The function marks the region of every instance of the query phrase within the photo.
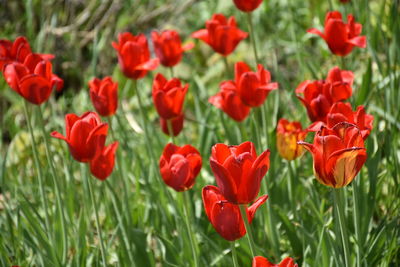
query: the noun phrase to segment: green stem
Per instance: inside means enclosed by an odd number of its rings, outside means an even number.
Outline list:
[[[183,203],[184,211],[185,223],[186,225],[189,238],[192,252],[194,261],[194,266],[197,267],[199,266],[195,240],[195,237],[192,230],[191,225],[189,221],[189,212],[188,203],[192,203],[189,201],[188,192],[189,191],[184,191],[183,193],[182,191],[183,197]]]
[[[230,69],[228,61],[227,56],[223,56],[224,63],[225,67],[226,75],[228,77],[230,77]]]
[[[239,267],[237,256],[236,247],[235,248],[236,243],[237,242],[233,241],[229,243],[231,244],[232,259],[233,261],[233,266],[235,267]]]
[[[52,176],[56,198],[57,208],[59,213],[61,225],[61,229],[63,234],[63,253],[62,262],[65,263],[67,259],[68,247],[68,237],[66,227],[66,223],[65,216],[62,204],[59,182],[59,178],[57,175],[53,162],[53,156],[51,153],[49,146],[49,135],[45,129],[43,116],[43,112],[40,106],[38,106],[40,125],[44,141],[46,154],[50,168]]]
[[[170,67],[169,69],[170,73],[170,77],[171,79],[174,78],[174,71],[173,67]]]
[[[340,56],[341,64],[341,68],[342,70],[346,70],[346,61],[344,56]]]
[[[246,230],[249,243],[251,252],[253,259],[256,255],[256,250],[254,241],[250,226],[247,216],[246,207],[248,205],[244,204],[243,205],[239,205],[240,210],[243,222],[244,222],[245,228]]]
[[[252,45],[255,58],[256,62],[256,66],[259,62],[260,63],[257,50],[256,44],[254,31],[252,17],[252,12],[248,12],[247,15],[248,22],[249,26],[249,32]]]
[[[95,216],[96,226],[99,238],[100,244],[101,253],[103,264],[103,266],[107,266],[106,256],[106,252],[102,235],[102,233],[99,220],[97,205],[96,205],[93,192],[91,179],[89,172],[89,168],[86,173],[87,173],[86,181],[88,186],[90,198],[91,199],[93,210],[94,208]]]
[[[334,191],[334,201],[338,216],[341,235],[343,245],[344,257],[345,265],[346,267],[350,267],[350,258],[348,240],[347,231],[344,214],[344,206],[342,193],[341,190],[343,189],[333,189]]]
[[[292,164],[292,161],[287,161],[289,173],[288,186],[289,201],[290,201],[294,217],[296,218],[296,207],[295,198],[294,179],[294,172]]]
[[[48,235],[48,237],[51,241],[50,226],[49,222],[48,205],[47,200],[45,196],[44,189],[43,178],[42,169],[39,163],[38,153],[34,136],[31,121],[28,112],[27,102],[23,99],[23,104],[25,116],[27,121],[28,128],[30,135],[32,150],[33,152],[34,162],[37,172],[39,184],[39,189],[42,200],[44,206],[45,220],[45,228]]]
[[[358,193],[359,195],[358,186],[357,182],[358,184],[360,177],[360,173],[353,182],[352,184],[353,190],[353,206],[354,212],[353,210],[355,232],[357,247],[357,267],[361,267],[361,261],[363,252],[362,251],[362,244],[360,238],[360,226],[359,205],[359,198]]]
[[[241,139],[239,143],[241,143],[247,140],[248,140],[247,129],[246,131],[245,125],[245,121],[242,121],[237,123],[239,127],[239,129],[241,133]]]
[[[172,119],[168,119],[170,120],[167,120],[167,126],[170,138],[172,143],[175,144],[175,140],[173,130]]]

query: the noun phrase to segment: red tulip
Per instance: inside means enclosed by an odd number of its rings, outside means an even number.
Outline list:
[[[202,193],[203,204],[208,218],[216,231],[225,239],[229,241],[233,241],[243,237],[246,233],[246,231],[243,220],[241,215],[239,206],[228,202],[226,198],[220,193],[220,188],[210,185],[203,188]],[[258,198],[250,207],[246,209],[247,213],[247,218],[250,224],[251,223],[259,206],[261,206],[267,199],[269,195],[265,195]]]
[[[172,132],[173,136],[177,136],[181,131],[183,128],[184,119],[184,115],[182,114],[174,118],[170,119],[172,126]],[[170,136],[171,134],[168,128],[168,125],[167,120],[161,117],[160,118],[160,122],[162,131],[167,135]]]
[[[28,55],[32,53],[30,46],[26,38],[22,36],[16,38],[14,42],[7,40],[0,40],[0,71],[2,71],[4,65],[15,62],[23,63]],[[54,55],[48,54],[34,54],[40,56],[44,60],[50,60],[54,58]]]
[[[334,103],[348,99],[352,94],[353,72],[340,70],[338,67],[333,67],[329,72],[326,80],[316,81],[310,81],[308,80],[301,83],[296,89],[296,93],[303,104],[307,109],[308,116],[312,122],[319,121],[325,122],[327,114]]]
[[[258,157],[254,146],[252,142],[245,142],[236,146],[228,146],[224,144],[217,144],[212,147],[212,153],[210,159],[210,165],[216,179],[217,184],[225,198],[230,202],[237,204],[247,204],[253,201],[257,196],[259,192],[261,180],[268,171],[270,163],[269,157],[270,151],[266,150]]]
[[[237,8],[244,12],[251,12],[258,8],[261,4],[264,1],[262,0],[233,0]]]
[[[253,258],[253,260],[252,267],[296,267],[298,266],[294,261],[292,258],[288,257],[282,260],[281,263],[277,264],[273,264],[271,263],[265,258],[261,256],[257,256]]]
[[[100,180],[104,181],[106,179],[110,176],[113,170],[115,162],[115,154],[118,147],[118,142],[114,142],[114,143],[108,146],[103,147],[100,149],[98,149],[97,153],[94,158],[90,161],[90,170],[93,176],[94,176]]]
[[[364,142],[360,131],[354,124],[346,123],[340,123],[331,128],[322,127],[320,131],[315,136],[313,144],[302,142],[297,143],[303,145],[308,151],[312,153],[314,161],[314,173],[318,181],[323,184],[335,188],[340,188],[346,186],[353,180],[365,162],[367,157],[366,150],[364,146]]]
[[[307,32],[318,35],[324,39],[332,53],[341,56],[345,56],[349,54],[352,50],[354,46],[365,48],[366,46],[366,36],[360,36],[362,29],[362,24],[354,22],[354,18],[352,15],[348,15],[348,22],[347,24],[343,22],[341,13],[337,11],[332,12],[328,12],[325,19],[325,28],[323,33],[318,30],[314,28],[307,30]]]
[[[237,27],[235,18],[233,16],[228,19],[222,14],[214,14],[211,20],[206,21],[206,29],[202,29],[193,33],[191,37],[197,38],[203,41],[209,45],[213,48],[215,52],[219,53],[224,56],[228,56],[231,52],[232,53],[241,40],[247,38],[248,34],[242,31]]]
[[[347,3],[351,1],[352,0],[340,0],[341,3]]]
[[[107,76],[101,80],[97,78],[92,79],[89,83],[90,93],[90,97],[94,107],[98,113],[102,116],[109,116],[114,115],[117,109],[118,103],[118,83],[114,82],[111,77]]]
[[[307,131],[302,129],[301,123],[296,121],[290,122],[285,119],[280,119],[278,123],[277,130],[277,145],[278,151],[281,156],[287,160],[293,160],[302,155],[303,151],[302,146],[298,145],[297,142],[305,139],[306,135],[307,135]]]
[[[188,89],[188,84],[183,87],[179,79],[175,78],[168,81],[162,74],[157,74],[154,79],[152,93],[153,101],[158,113],[162,118],[166,120],[175,118],[181,115],[183,106],[184,99]]]
[[[160,33],[153,31],[151,34],[154,46],[155,53],[160,60],[161,64],[167,67],[172,67],[178,64],[181,60],[184,52],[193,48],[194,44],[190,43],[184,46],[182,46],[181,40],[179,35],[177,31],[171,30],[167,30]]]
[[[195,180],[201,169],[202,163],[202,159],[200,154],[197,149],[190,145],[185,145],[181,147],[175,145],[169,142],[165,147],[159,161],[159,166],[161,175],[164,182],[169,186],[178,192],[185,191],[193,187]]]
[[[103,149],[108,130],[108,123],[101,123],[100,117],[94,112],[86,112],[80,117],[74,114],[67,114],[65,117],[66,137],[55,131],[51,133],[51,136],[65,141],[68,145],[72,155],[77,161],[84,162],[88,162],[95,157],[99,149]]]
[[[239,95],[242,100],[242,102],[248,106],[253,107],[261,106],[264,102],[268,95],[270,91],[278,89],[278,83],[271,83],[271,76],[269,72],[263,68],[261,64],[258,65],[258,72],[252,72],[249,66],[243,62],[239,62],[235,64],[235,82],[237,89]]]
[[[63,86],[63,80],[52,73],[52,65],[50,61],[45,60],[38,54],[30,54],[25,57],[24,63],[15,62],[9,63],[5,65],[3,74],[5,79],[11,88],[31,103],[39,105],[48,100],[49,97],[54,87],[59,91]]]
[[[147,73],[147,71],[156,69],[158,67],[159,61],[158,59],[150,59],[150,52],[148,46],[147,40],[144,34],[140,34],[136,36],[130,33],[127,32],[119,34],[118,38],[118,42],[112,42],[112,45],[118,53],[118,60],[121,68],[124,75],[132,79],[139,79],[144,77]]]
[[[229,116],[233,119],[239,122],[246,119],[250,112],[250,107],[244,105],[237,92],[237,89],[235,83],[231,81],[225,81],[220,84],[220,91],[216,95],[209,98],[209,103],[222,110]]]

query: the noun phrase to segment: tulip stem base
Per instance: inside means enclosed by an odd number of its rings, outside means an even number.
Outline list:
[[[237,256],[236,247],[236,243],[237,242],[233,241],[229,243],[231,243],[231,250],[232,254],[233,266],[235,267],[239,267]]]
[[[95,201],[92,187],[92,183],[91,179],[89,172],[89,168],[87,171],[86,183],[87,182],[89,193],[93,208],[95,215],[95,219],[97,231],[99,238],[101,254],[102,258],[103,266],[107,266],[106,256],[106,252],[102,235],[101,227],[100,224],[99,219],[97,206]]]
[[[251,252],[253,259],[256,255],[256,250],[254,241],[250,226],[247,215],[246,207],[247,208],[245,204],[242,205],[239,205],[240,210],[241,214],[245,227],[249,243]]]
[[[197,252],[195,240],[196,240],[189,220],[189,210],[188,203],[191,203],[189,199],[188,192],[189,191],[184,191],[183,193],[182,191],[183,198],[184,218],[187,229],[188,234],[190,242],[192,253],[193,254],[194,266],[197,267],[199,266],[197,254]]]
[[[334,201],[336,209],[336,213],[338,217],[342,241],[344,254],[344,259],[345,265],[346,267],[350,267],[350,257],[348,239],[347,230],[345,221],[344,210],[344,206],[343,197],[341,189],[333,189],[334,191]]]

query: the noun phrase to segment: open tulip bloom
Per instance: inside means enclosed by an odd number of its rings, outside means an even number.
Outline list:
[[[178,64],[181,60],[184,52],[193,48],[195,44],[189,43],[183,46],[182,45],[181,39],[177,31],[171,30],[161,31],[161,33],[154,31],[151,34],[152,39],[156,56],[159,58],[161,64],[166,67],[172,67]]]
[[[118,61],[122,71],[126,77],[137,80],[143,78],[147,73],[147,71],[153,70],[157,68],[159,63],[159,59],[150,59],[150,53],[147,40],[145,34],[140,34],[136,36],[128,32],[123,33],[119,34],[118,38],[118,42],[112,42],[112,45],[118,54]]]
[[[241,215],[239,206],[229,202],[223,195],[218,187],[208,185],[202,189],[202,198],[207,217],[217,232],[225,239],[229,241],[233,241],[242,238],[246,233],[245,225]],[[267,200],[268,196],[265,195],[258,198],[250,207],[246,208],[247,219],[250,224],[253,220],[257,209]]]
[[[258,156],[252,142],[245,142],[236,146],[230,146],[223,144],[217,144],[212,147],[212,153],[210,159],[210,165],[216,179],[216,182],[221,192],[228,201],[235,204],[248,204],[254,201],[259,192],[261,181],[269,169],[270,161],[269,156],[271,151],[267,150]]]
[[[268,261],[268,259],[261,256],[257,256],[253,258],[252,267],[296,267],[298,266],[294,261],[292,258],[288,257],[282,260],[281,263],[277,264],[272,264],[272,263]]]
[[[341,13],[337,11],[333,11],[326,14],[325,23],[324,33],[314,28],[307,30],[307,32],[318,35],[325,40],[329,48],[333,54],[340,56],[345,56],[349,54],[352,50],[354,46],[365,48],[366,46],[366,36],[360,36],[362,30],[362,26],[360,23],[356,23],[354,18],[351,14],[347,16],[348,23],[343,22]]]
[[[346,122],[342,122],[331,128],[322,127],[321,130],[316,133],[313,144],[311,144],[301,141],[297,143],[302,145],[312,154],[314,162],[314,174],[319,182],[327,186],[335,188],[340,188],[345,186],[352,182],[355,177],[362,167],[368,157],[364,145],[364,141],[360,130],[354,125]]]
[[[214,51],[224,56],[227,56],[233,52],[241,40],[247,38],[248,34],[237,27],[236,21],[233,16],[228,19],[222,14],[214,14],[211,20],[206,21],[206,29],[202,29],[193,33],[192,37],[199,39],[203,41],[213,48]]]

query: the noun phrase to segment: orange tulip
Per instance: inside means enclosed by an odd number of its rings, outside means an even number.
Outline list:
[[[290,122],[285,119],[280,119],[278,123],[277,130],[277,145],[278,151],[281,156],[287,160],[293,160],[300,156],[303,152],[303,148],[296,143],[301,140],[304,140],[307,134],[307,131],[302,129],[301,123],[296,121]]]

